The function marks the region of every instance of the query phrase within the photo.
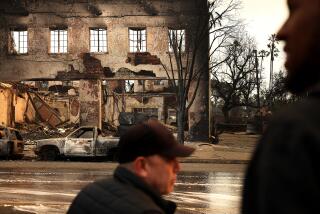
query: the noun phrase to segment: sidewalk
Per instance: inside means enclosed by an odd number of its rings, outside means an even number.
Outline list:
[[[224,133],[219,136],[220,140],[219,144],[211,144],[200,142],[185,142],[185,144],[196,148],[196,150],[191,157],[181,159],[180,161],[186,163],[200,163],[235,164],[246,164],[248,163],[255,148],[258,138],[259,140],[259,135],[248,135],[245,133],[233,133],[235,134],[228,133]]]

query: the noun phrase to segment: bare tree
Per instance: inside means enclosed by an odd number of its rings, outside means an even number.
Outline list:
[[[229,122],[229,111],[236,107],[243,106],[256,107],[255,98],[253,93],[255,88],[257,84],[256,75],[257,70],[255,45],[253,40],[246,35],[242,35],[226,48],[225,59],[222,65],[212,73],[214,81],[214,85],[212,87],[214,94],[222,100],[222,111],[225,117],[225,121]]]
[[[269,107],[270,110],[274,110],[282,106],[283,105],[294,102],[302,98],[304,95],[299,96],[291,94],[286,88],[285,85],[285,73],[282,71],[279,72],[274,74],[273,77],[274,83],[273,81],[272,87],[271,89],[267,89],[263,91],[263,97],[264,105]]]
[[[220,0],[214,0],[212,1],[197,1],[198,12],[197,17],[192,26],[182,26],[187,30],[177,29],[171,29],[168,34],[170,49],[168,55],[169,61],[169,65],[161,64],[166,72],[169,81],[175,89],[175,93],[177,98],[177,113],[178,139],[179,143],[184,143],[184,128],[186,124],[186,119],[189,111],[196,97],[200,85],[209,85],[209,70],[219,66],[222,62],[219,58],[214,55],[219,54],[226,45],[228,40],[232,35],[239,23],[238,21],[233,20],[233,12],[238,9],[239,5],[238,0],[229,0],[228,2]],[[187,38],[188,42],[186,44],[184,39]]]

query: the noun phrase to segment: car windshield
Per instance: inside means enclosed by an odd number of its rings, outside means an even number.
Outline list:
[[[92,128],[83,128],[81,129],[80,129],[73,133],[70,137],[73,138],[93,138],[93,133],[94,133]]]

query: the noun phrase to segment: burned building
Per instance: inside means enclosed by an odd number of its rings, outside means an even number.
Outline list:
[[[207,2],[203,0],[92,0],[85,1],[77,0],[20,0],[10,1],[6,0],[0,3],[0,80],[4,82],[36,81],[35,87],[39,90],[44,88],[49,91],[51,82],[56,81],[61,82],[50,89],[52,93],[57,86],[61,90],[71,90],[77,98],[60,98],[60,104],[67,106],[69,110],[59,114],[75,122],[78,115],[80,124],[101,126],[102,122],[118,125],[118,118],[119,112],[144,112],[165,122],[174,124],[174,111],[176,100],[171,88],[163,65],[170,67],[170,58],[167,53],[172,52],[168,36],[171,32],[177,32],[186,36],[181,39],[182,49],[187,49],[198,26],[197,18],[206,7]],[[188,120],[188,126],[192,139],[208,139],[208,66],[201,65],[208,59],[208,46],[200,47],[202,52],[198,57],[194,66],[203,67],[206,71],[202,78],[194,103],[189,111]],[[66,82],[76,82],[77,86],[68,88],[61,85]],[[73,113],[74,118],[66,116]]]

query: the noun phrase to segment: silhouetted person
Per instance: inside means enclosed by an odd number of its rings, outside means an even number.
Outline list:
[[[287,59],[285,64],[287,69],[286,86],[293,94],[309,94],[306,98],[299,102],[285,108],[274,116],[259,143],[254,154],[246,175],[243,194],[242,213],[247,214],[301,214],[318,213],[319,209],[320,189],[320,40],[320,0],[288,0],[290,15],[278,33],[277,38],[286,42],[284,50],[287,54]]]
[[[195,149],[178,144],[171,132],[164,126],[156,120],[150,120],[129,129],[125,134],[120,137],[118,158],[119,166],[115,169],[113,178],[98,181],[88,185],[77,195],[68,211],[69,214],[79,214],[90,213],[95,214],[104,213],[139,214],[167,214],[174,213],[176,208],[176,204],[170,201],[164,200],[161,196],[172,192],[180,167],[177,157],[185,157],[190,155]]]

